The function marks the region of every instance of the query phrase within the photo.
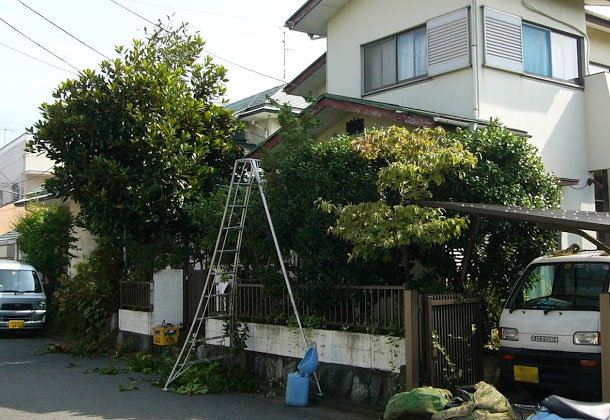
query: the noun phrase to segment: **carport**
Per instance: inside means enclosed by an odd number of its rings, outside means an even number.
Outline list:
[[[541,209],[516,206],[510,206],[474,203],[444,202],[426,201],[419,204],[428,207],[441,208],[473,215],[469,235],[469,239],[462,264],[461,278],[462,282],[465,280],[472,255],[475,240],[479,233],[481,217],[490,217],[521,222],[531,222],[544,229],[571,233],[579,235],[595,245],[597,249],[602,250],[610,254],[610,247],[587,233],[586,230],[606,233],[610,233],[610,213],[555,209]],[[602,400],[610,403],[610,293],[600,294],[600,308],[602,347]]]

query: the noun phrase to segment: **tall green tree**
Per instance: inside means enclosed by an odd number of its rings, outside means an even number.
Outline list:
[[[412,282],[410,270],[412,259],[408,248],[413,246],[426,247],[436,244],[442,244],[459,236],[467,224],[465,218],[458,216],[447,217],[442,210],[424,207],[417,203],[431,197],[430,189],[433,185],[441,186],[448,177],[461,177],[467,168],[475,165],[477,159],[458,142],[451,140],[442,129],[418,129],[411,131],[405,128],[393,126],[386,129],[367,130],[364,135],[353,140],[352,145],[364,159],[371,160],[381,159],[387,163],[377,173],[377,186],[380,198],[376,200],[338,206],[327,202],[323,206],[326,210],[336,212],[338,220],[331,230],[334,234],[353,243],[352,256],[371,259],[387,256],[390,250],[400,249],[407,282]]]
[[[69,212],[66,208],[57,206],[46,207],[41,205],[34,204],[29,206],[26,213],[14,224],[14,228],[19,234],[17,241],[17,246],[24,255],[24,261],[33,266],[48,278],[52,285],[59,276],[64,273],[69,263],[70,251],[74,249],[73,219]]]
[[[54,176],[46,182],[46,189],[58,196],[71,198],[79,204],[82,223],[104,243],[119,247],[127,246],[129,260],[152,266],[151,262],[163,266],[173,257],[183,260],[188,257],[188,245],[194,234],[192,209],[224,178],[229,175],[233,160],[241,153],[230,139],[240,129],[230,112],[221,108],[221,100],[225,92],[226,70],[213,62],[210,56],[201,58],[204,43],[200,36],[190,32],[185,23],[176,29],[159,26],[143,40],[135,40],[131,48],[116,47],[118,58],[101,62],[99,70],[82,70],[77,79],[64,81],[53,93],[56,102],[41,104],[42,119],[34,125],[30,151],[45,153],[56,162]]]
[[[556,175],[547,173],[537,150],[526,137],[519,136],[504,127],[497,121],[491,121],[489,125],[473,131],[459,129],[451,136],[479,159],[477,165],[464,171],[462,178],[447,178],[443,185],[431,189],[433,200],[497,204],[547,209],[560,207],[561,192]],[[464,249],[468,241],[467,234],[449,242],[448,246],[424,250],[418,256],[436,277],[451,279],[458,290],[464,287],[468,290],[480,292],[488,302],[488,327],[493,326],[499,314],[502,298],[506,297],[512,283],[527,264],[533,259],[556,247],[557,232],[542,229],[531,223],[509,221],[483,217],[475,241],[474,250],[466,284],[461,286],[455,260],[447,251],[451,249]]]

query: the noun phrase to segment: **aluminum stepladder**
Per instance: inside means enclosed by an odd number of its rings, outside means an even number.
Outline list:
[[[230,338],[229,333],[233,330],[235,322],[235,308],[237,276],[240,252],[252,186],[256,182],[266,215],[285,283],[302,338],[307,350],[308,345],[277,239],[265,195],[261,175],[260,160],[247,158],[235,161],[220,228],[204,286],[194,318],[183,346],[163,389],[167,391],[170,384],[195,364],[226,358],[232,355],[226,354],[210,357],[193,358],[198,346],[207,343],[219,344]],[[205,330],[205,321],[209,319],[221,319],[229,323],[229,328],[223,329],[223,334],[218,336],[202,336]],[[230,280],[230,291],[218,290],[214,280],[219,277]],[[314,378],[320,395],[323,395],[316,372]],[[229,270],[225,269],[227,257],[232,257]]]

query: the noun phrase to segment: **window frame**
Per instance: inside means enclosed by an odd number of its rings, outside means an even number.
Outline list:
[[[522,37],[522,74],[529,77],[552,81],[564,84],[575,85],[580,87],[584,86],[584,78],[585,70],[584,65],[583,42],[583,37],[567,32],[521,19]],[[549,53],[552,57],[553,50],[552,33],[576,40],[576,46],[578,77],[571,79],[564,79],[552,76],[553,67],[552,58],[551,59],[551,76],[533,73],[525,71],[525,46],[523,34],[523,26],[527,26],[548,31],[549,35]]]
[[[426,42],[426,54],[428,51],[427,25],[425,23],[390,35],[361,45],[360,47],[361,51],[361,95],[364,96],[380,92],[400,86],[423,80],[428,78],[428,59],[426,55],[425,64],[426,70],[424,74],[405,79],[399,79],[398,43],[399,36],[424,29],[424,38]],[[373,89],[367,90],[366,75],[366,48],[384,42],[393,39],[394,47],[394,62],[395,82],[390,84],[381,86]]]

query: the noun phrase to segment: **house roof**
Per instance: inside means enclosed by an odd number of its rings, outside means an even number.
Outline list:
[[[327,36],[327,21],[334,16],[341,8],[347,4],[350,0],[308,0],[286,21],[285,26],[292,30],[303,32],[312,35]],[[592,6],[610,6],[610,0],[585,0],[585,5]],[[564,0],[555,0],[559,2]]]
[[[437,125],[464,126],[471,124],[486,124],[490,121],[478,120],[453,116],[412,108],[362,99],[335,95],[326,93],[320,96],[313,105],[312,115],[321,120],[321,127],[326,128],[330,127],[350,114],[363,115],[385,119],[400,124],[421,127],[433,127]],[[269,151],[282,141],[278,130],[251,152],[249,157],[257,157],[262,147]],[[522,136],[527,136],[527,132],[515,129],[510,130]]]
[[[301,96],[306,96],[313,92],[322,84],[326,82],[326,53],[325,53],[317,59],[285,86],[284,90],[287,94],[291,94]]]
[[[230,103],[223,108],[231,110],[237,113],[253,109],[265,104],[269,103],[269,98],[274,95],[284,87],[284,85],[280,85],[255,94],[232,103]]]
[[[313,35],[325,36],[327,33],[327,27],[326,22],[340,10],[350,0],[308,0],[287,20],[285,24],[289,29],[307,33]]]
[[[11,231],[6,233],[2,235],[0,235],[0,245],[3,245],[15,243],[17,239],[20,235],[18,231],[17,230],[13,230]]]

